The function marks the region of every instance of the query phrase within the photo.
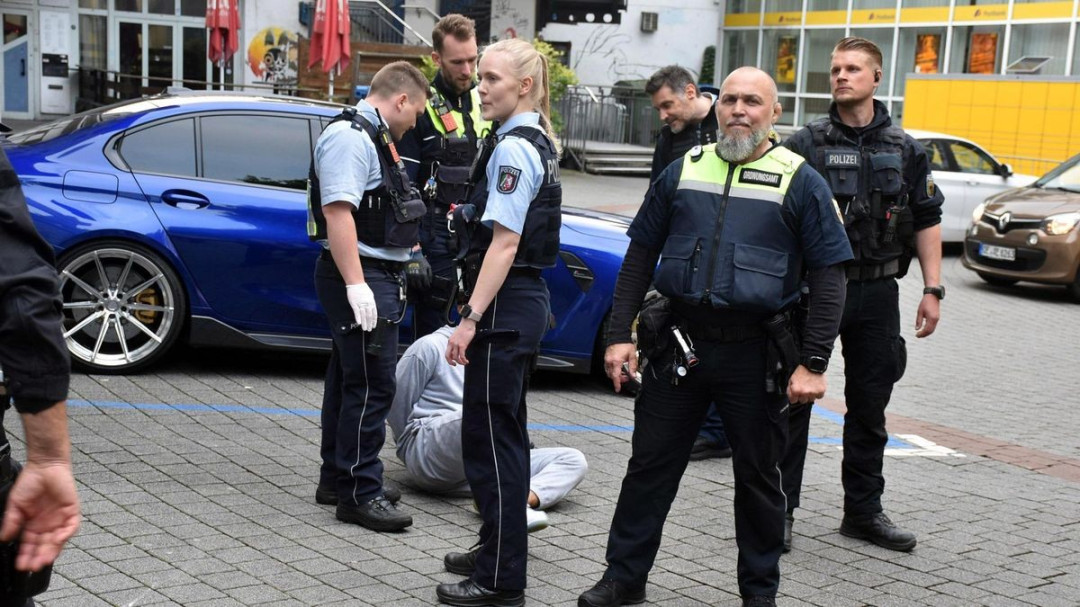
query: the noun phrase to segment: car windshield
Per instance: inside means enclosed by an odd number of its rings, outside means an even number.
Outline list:
[[[1057,167],[1035,182],[1035,187],[1064,190],[1074,192],[1080,192],[1080,155],[1073,157]]]
[[[101,123],[120,118],[145,109],[138,104],[130,101],[125,101],[120,103],[93,109],[53,121],[41,125],[9,136],[8,141],[17,144],[31,144],[43,142],[87,128]]]

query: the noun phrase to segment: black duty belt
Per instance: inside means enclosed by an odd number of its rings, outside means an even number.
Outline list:
[[[680,321],[677,325],[695,341],[726,343],[738,342],[761,338],[765,336],[764,330],[759,325],[729,325],[731,326],[693,324]]]
[[[516,277],[541,278],[542,270],[538,268],[528,267],[511,267],[508,273],[508,277]]]
[[[405,262],[380,259],[361,255],[360,258],[362,266],[381,269],[390,272],[400,272],[404,270]],[[334,262],[331,252],[327,249],[323,249],[319,256],[322,261]]]
[[[899,272],[899,260],[895,259],[883,264],[854,266],[850,265],[846,267],[846,273],[848,281],[869,281],[896,276]]]

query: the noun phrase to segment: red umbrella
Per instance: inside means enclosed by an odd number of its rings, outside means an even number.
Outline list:
[[[316,0],[316,4],[310,44],[308,68],[313,67],[317,62],[322,61],[322,69],[330,74],[329,94],[333,96],[333,77],[335,72],[340,72],[341,68],[347,67],[351,60],[350,33],[351,27],[348,0]]]
[[[207,0],[206,25],[210,30],[208,57],[211,62],[218,65],[222,75],[221,79],[223,87],[224,62],[233,56],[239,48],[239,39],[240,19],[238,7],[238,0]]]

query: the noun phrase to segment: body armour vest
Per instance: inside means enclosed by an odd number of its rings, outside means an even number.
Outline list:
[[[430,202],[437,219],[443,221],[448,206],[463,201],[467,197],[470,169],[477,152],[477,141],[488,135],[492,124],[482,118],[478,93],[475,87],[466,93],[472,102],[468,115],[451,107],[441,92],[432,85],[427,106],[427,111],[436,130],[442,137],[442,145],[431,166],[429,174],[435,185],[435,197]]]
[[[857,141],[851,140],[826,116],[807,125],[813,137],[815,166],[827,180],[834,196],[843,211],[845,227],[854,255],[853,265],[878,265],[900,259],[898,276],[904,275],[912,257],[914,246],[914,222],[907,196],[909,187],[904,181],[904,168],[911,154],[904,131],[893,125],[867,133]]]
[[[505,137],[518,137],[530,142],[539,153],[544,170],[544,174],[539,191],[529,205],[513,266],[518,267],[546,268],[555,266],[560,244],[561,212],[562,189],[558,171],[558,156],[554,145],[546,135],[537,129],[529,126],[520,126],[509,131]],[[475,197],[476,221],[472,226],[467,251],[469,256],[486,252],[491,242],[493,230],[479,221],[483,216],[487,201],[487,197]],[[486,170],[485,177],[477,186],[478,191],[487,192]]]
[[[655,274],[655,287],[661,294],[690,304],[767,313],[778,312],[798,299],[802,267],[802,249],[793,215],[785,218],[784,199],[793,177],[804,162],[803,158],[785,148],[774,146],[762,157],[748,164],[738,165],[723,160],[715,151],[715,144],[690,150],[684,158],[677,186],[670,204],[668,233]]]
[[[377,128],[359,114],[355,108],[347,108],[329,124],[348,119],[353,129],[364,131],[375,144],[378,154],[381,172],[381,182],[379,186],[363,193],[360,207],[352,211],[358,241],[372,247],[411,247],[417,243],[420,221],[427,209],[417,192],[409,186],[409,181],[403,164],[397,154],[387,129],[381,125]],[[322,210],[321,194],[313,157],[309,170],[308,189],[308,215],[307,230],[310,241],[319,241],[327,238],[325,217]]]

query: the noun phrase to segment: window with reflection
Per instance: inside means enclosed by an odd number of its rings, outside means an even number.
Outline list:
[[[805,124],[824,116],[828,116],[828,110],[831,103],[831,99],[812,98],[807,98],[802,100],[802,115],[799,121],[800,124]]]
[[[762,0],[731,0],[728,2],[727,11],[729,13],[759,13],[761,9]]]
[[[807,29],[804,38],[807,52],[799,53],[798,61],[806,61],[802,68],[803,80],[802,92],[810,93],[831,93],[830,77],[831,59],[831,54],[837,42],[844,37],[844,29]]]
[[[308,119],[268,115],[221,115],[201,117],[201,128],[204,178],[233,181],[257,185],[274,186],[305,190],[311,156],[311,131]]]
[[[115,0],[115,10],[119,11],[142,12],[142,0]]]
[[[951,141],[949,144],[951,148],[952,154],[959,171],[968,173],[987,174],[995,174],[995,169],[994,161],[982,150],[964,142],[956,141]]]
[[[1004,41],[1004,25],[992,25],[988,26],[961,26],[953,28],[953,33],[951,55],[949,63],[951,73],[999,73]]]
[[[779,92],[794,92],[796,88],[796,75],[801,66],[798,64],[801,60],[799,49],[799,29],[766,29],[763,33],[762,63],[760,67],[775,79]]]
[[[902,0],[902,8],[938,7],[941,6],[947,6],[950,4],[949,0]]]
[[[778,98],[782,108],[782,114],[777,123],[782,125],[795,126],[795,100],[794,96],[786,96],[782,95]]]
[[[1013,25],[1011,34],[1007,67],[1024,56],[1035,57],[1049,57],[1050,61],[1042,65],[1038,72],[1042,75],[1064,75],[1065,71],[1068,46],[1069,23],[1053,23],[1051,24],[1035,24]]]
[[[107,70],[107,43],[106,16],[99,15],[79,14],[79,33],[80,67]]]
[[[766,0],[765,7],[765,12],[802,12],[802,0]]]
[[[90,9],[107,9],[107,0],[79,0],[79,8]]]
[[[192,177],[196,176],[194,119],[184,119],[154,125],[136,132],[125,135],[119,150],[120,155],[135,172],[142,172]]]
[[[718,74],[720,81],[736,68],[749,65],[756,65],[759,33],[757,30],[737,30],[724,32],[724,43],[725,49],[722,69],[722,73]]]
[[[906,82],[906,74],[916,72],[917,58],[920,57],[919,53],[920,35],[924,46],[927,40],[933,40],[932,36],[937,36],[940,43],[939,49],[944,49],[945,28],[923,27],[916,28],[900,28],[899,43],[895,71],[892,76],[893,84],[892,96],[903,96]],[[925,58],[925,49],[923,49],[923,58]],[[888,72],[885,77],[889,77]]]
[[[929,167],[932,171],[951,171],[947,158],[942,148],[942,143],[937,140],[922,140],[921,142],[927,152]]]

